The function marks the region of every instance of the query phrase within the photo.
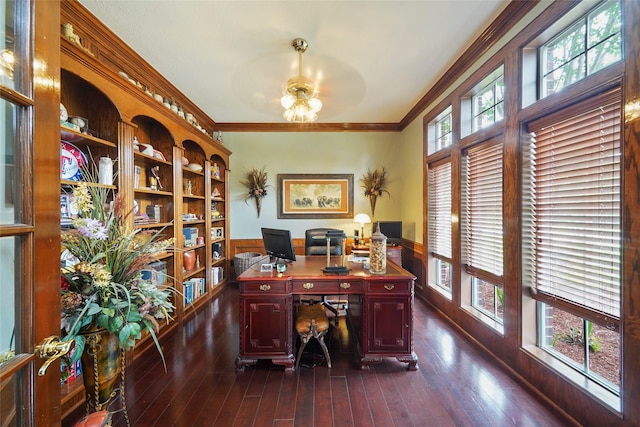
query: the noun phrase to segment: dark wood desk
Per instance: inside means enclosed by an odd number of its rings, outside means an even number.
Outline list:
[[[387,272],[383,275],[375,275],[364,269],[362,264],[349,264],[350,271],[345,275],[326,274],[322,272],[322,267],[326,266],[326,256],[307,257],[299,256],[297,261],[290,264],[285,273],[260,272],[260,265],[254,266],[238,276],[240,291],[240,350],[236,363],[236,372],[243,372],[246,366],[256,363],[258,359],[271,359],[274,364],[284,365],[287,371],[293,371],[295,362],[294,352],[293,295],[343,295],[349,298],[348,322],[356,341],[356,352],[360,366],[364,368],[387,357],[396,357],[400,362],[408,363],[408,370],[418,370],[418,360],[413,347],[413,330],[414,276],[394,263],[387,263]],[[335,262],[339,264],[339,257],[335,257]]]

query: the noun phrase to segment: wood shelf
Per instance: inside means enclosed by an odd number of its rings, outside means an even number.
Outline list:
[[[104,147],[115,148],[118,146],[114,143],[91,135],[85,134],[67,127],[61,126],[60,132],[60,136],[61,140],[74,144],[80,143],[84,146],[91,147]]]

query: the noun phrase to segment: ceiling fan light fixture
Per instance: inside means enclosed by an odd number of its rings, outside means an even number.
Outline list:
[[[298,38],[293,40],[292,45],[299,55],[299,76],[291,77],[287,82],[285,93],[281,99],[281,105],[285,109],[283,116],[288,122],[301,123],[313,122],[317,120],[317,113],[322,109],[322,102],[318,97],[319,93],[317,86],[314,82],[302,75],[302,53],[306,51],[308,44],[304,39]]]

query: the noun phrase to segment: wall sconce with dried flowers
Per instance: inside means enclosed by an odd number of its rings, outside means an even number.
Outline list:
[[[245,198],[245,202],[247,203],[249,199],[254,199],[256,204],[257,212],[257,216],[260,217],[262,198],[266,196],[269,185],[267,185],[267,173],[263,168],[259,170],[254,168],[245,173],[245,178],[241,183],[249,190]]]
[[[374,216],[377,197],[382,195],[384,193],[390,195],[389,191],[385,189],[387,178],[387,172],[383,165],[382,167],[377,168],[372,171],[368,169],[366,173],[360,179],[362,188],[364,188],[364,195],[369,198],[372,216]]]

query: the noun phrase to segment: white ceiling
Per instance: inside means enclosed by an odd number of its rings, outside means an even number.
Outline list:
[[[284,123],[279,99],[287,79],[297,74],[298,55],[290,45],[295,37],[305,38],[310,45],[303,55],[303,74],[320,82],[321,99],[324,105],[317,123],[398,123],[508,4],[509,0],[343,1],[130,0],[79,0],[82,4],[218,123]]]

